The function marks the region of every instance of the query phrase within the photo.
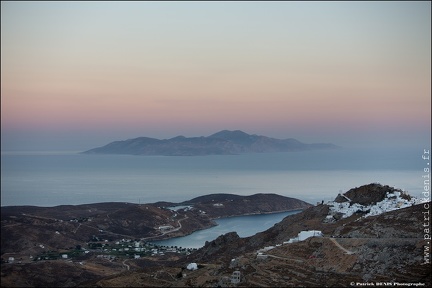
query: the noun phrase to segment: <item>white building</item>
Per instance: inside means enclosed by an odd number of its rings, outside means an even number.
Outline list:
[[[162,225],[164,226],[159,226],[158,229],[162,231],[170,230],[174,228],[172,225]]]
[[[241,279],[239,278],[241,278],[241,274],[240,271],[234,271],[232,275],[231,276],[231,283],[234,284],[240,283]]]
[[[267,255],[262,253],[258,253],[257,255],[257,259],[262,260],[268,259],[267,258],[268,256]]]
[[[302,241],[310,237],[323,237],[323,235],[321,231],[315,230],[311,230],[307,231],[301,231],[296,238],[292,238],[288,241],[285,241],[284,244],[297,242]]]
[[[190,270],[197,270],[198,269],[197,264],[198,263],[191,263],[187,265],[187,269]]]

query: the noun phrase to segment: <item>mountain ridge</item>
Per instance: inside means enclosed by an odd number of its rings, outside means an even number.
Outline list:
[[[293,138],[279,139],[253,134],[248,134],[240,130],[223,130],[208,136],[192,137],[178,136],[167,139],[159,139],[147,137],[139,137],[130,139],[111,142],[106,145],[81,152],[84,154],[117,154],[140,155],[186,156],[215,155],[233,155],[251,153],[285,152],[332,149],[340,149],[341,147],[331,143],[317,143],[307,144],[299,141]]]

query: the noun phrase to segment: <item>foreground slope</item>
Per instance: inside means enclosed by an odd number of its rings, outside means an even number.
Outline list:
[[[403,286],[413,283],[422,287],[431,287],[430,242],[430,202],[422,203],[401,190],[375,183],[352,189],[336,197],[334,201],[310,207],[301,212],[287,217],[269,229],[250,237],[241,238],[233,231],[205,244],[203,248],[183,256],[173,253],[136,259],[131,255],[127,258],[104,259],[90,253],[78,260],[69,261],[42,261],[17,265],[2,264],[2,285],[11,286],[47,286],[112,287],[226,287],[230,286],[251,287],[336,287],[363,286],[367,283],[388,283],[392,286]],[[234,201],[237,196],[216,195],[208,197],[193,199],[186,204],[211,202]],[[240,272],[240,282],[236,284],[230,281],[234,271]],[[316,237],[299,237],[312,229]]]
[[[388,283],[393,286],[407,285],[411,283],[428,288],[431,284],[430,245],[430,235],[425,230],[426,226],[430,228],[428,203],[421,203],[400,190],[378,184],[371,184],[352,189],[347,195],[355,199],[350,199],[351,205],[382,205],[385,200],[390,211],[381,210],[381,214],[367,215],[367,211],[359,211],[347,217],[339,217],[331,208],[341,202],[340,195],[334,201],[309,208],[300,213],[289,216],[268,230],[246,238],[241,238],[234,232],[223,235],[213,241],[209,242],[202,248],[176,262],[150,268],[143,267],[134,272],[127,272],[116,277],[99,281],[85,283],[91,286],[106,287],[120,285],[174,286],[215,287],[232,286],[230,278],[234,271],[240,271],[241,281],[236,285],[244,287],[318,287],[329,286],[336,287],[363,286],[367,283]],[[306,230],[320,230],[323,237],[311,237],[301,241],[288,241]],[[191,271],[186,269],[188,263],[197,263],[199,269]],[[396,199],[399,207],[395,208],[389,203]],[[329,215],[334,218],[331,222]]]

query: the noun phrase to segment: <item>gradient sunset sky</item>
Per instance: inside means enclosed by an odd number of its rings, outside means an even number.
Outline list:
[[[364,146],[403,146],[430,148],[431,91],[431,2],[290,2],[8,2],[1,2],[1,134],[2,150],[84,150],[104,145],[112,141],[145,136],[159,138],[207,136],[223,129],[236,130],[279,138],[295,138],[303,142],[331,142],[345,147]]]

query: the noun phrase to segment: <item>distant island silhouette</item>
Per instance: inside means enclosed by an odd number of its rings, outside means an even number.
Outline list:
[[[340,149],[341,147],[331,143],[320,143],[306,144],[292,138],[284,139],[277,139],[253,134],[251,135],[239,130],[232,131],[228,130],[223,130],[206,137],[189,137],[179,136],[169,139],[158,139],[146,137],[142,137],[121,141],[112,142],[104,146],[81,152],[85,154],[118,154],[141,155],[189,156],[210,155],[231,155],[251,153],[286,152],[331,149]]]

